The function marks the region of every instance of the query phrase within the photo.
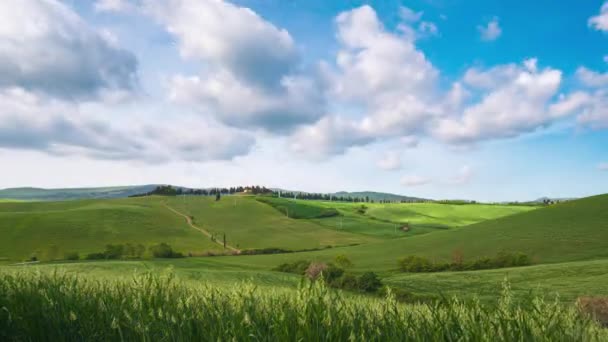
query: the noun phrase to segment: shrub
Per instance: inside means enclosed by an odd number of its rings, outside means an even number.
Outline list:
[[[293,273],[301,275],[303,275],[309,266],[310,265],[310,261],[304,260],[301,260],[290,263],[284,263],[274,268],[273,270],[286,273]]]
[[[404,272],[431,272],[433,269],[433,264],[427,259],[422,257],[414,256],[408,256],[403,258],[399,261],[399,265],[400,269]]]
[[[581,297],[577,299],[576,305],[580,312],[590,316],[599,323],[605,327],[608,327],[608,297]]]
[[[475,270],[502,268],[508,267],[525,266],[532,264],[531,259],[526,255],[522,253],[509,253],[504,251],[499,253],[493,258],[485,257],[469,262],[463,262],[461,252],[453,254],[453,263],[433,263],[427,258],[415,256],[408,256],[403,258],[398,261],[398,265],[401,271],[406,272],[431,272],[452,271]]]
[[[98,252],[94,253],[90,253],[86,255],[85,259],[88,260],[95,260],[106,259],[106,257],[104,253],[101,253]]]
[[[79,260],[79,254],[76,252],[68,252],[64,254],[64,259],[67,260]]]
[[[364,272],[359,278],[357,283],[358,289],[364,292],[374,292],[378,290],[382,285],[382,284],[377,275],[373,272]]]
[[[155,258],[180,258],[184,257],[182,253],[177,252],[172,250],[171,246],[165,243],[160,243],[160,244],[150,247],[150,250],[152,254]]]
[[[320,262],[312,262],[308,267],[305,272],[306,277],[311,280],[315,280],[328,268],[327,264]]]
[[[338,255],[337,255],[334,260],[337,265],[343,268],[348,268],[353,266],[351,265],[353,265],[351,261],[346,255],[342,254]]]
[[[118,244],[120,245],[117,245],[107,244],[104,253],[106,259],[118,259],[122,258],[125,248],[124,250],[124,245]]]

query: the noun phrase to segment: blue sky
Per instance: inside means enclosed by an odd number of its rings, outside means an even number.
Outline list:
[[[576,197],[608,192],[608,6],[601,1],[510,1],[418,0],[406,1],[150,0],[100,0],[94,1],[8,0],[0,4],[0,142],[1,188],[20,186],[65,187],[166,183],[197,187],[253,184],[321,192],[371,190],[434,198],[464,198],[488,201],[527,200],[543,196]]]

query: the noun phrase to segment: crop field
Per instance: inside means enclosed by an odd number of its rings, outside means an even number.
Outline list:
[[[5,340],[18,340],[25,336],[34,340],[77,340],[84,336],[101,340],[314,340],[341,341],[353,339],[386,341],[423,340],[460,340],[493,341],[535,340],[544,341],[601,341],[608,338],[608,333],[586,315],[582,315],[573,307],[537,298],[526,301],[513,301],[506,286],[494,306],[485,306],[475,302],[448,300],[441,305],[400,305],[389,295],[384,299],[359,298],[355,300],[327,288],[321,282],[301,284],[295,292],[261,291],[246,283],[227,287],[218,287],[206,285],[186,286],[175,282],[171,276],[143,275],[127,280],[94,279],[67,275],[66,274],[24,273],[0,274],[0,305],[7,310],[0,311],[0,337]]]

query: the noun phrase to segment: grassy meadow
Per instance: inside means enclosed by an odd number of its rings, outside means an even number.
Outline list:
[[[121,199],[44,202],[0,201],[0,306],[8,309],[12,317],[0,316],[9,340],[40,336],[45,329],[64,329],[66,339],[93,333],[101,339],[204,339],[239,339],[246,335],[282,338],[288,335],[319,340],[319,320],[332,320],[337,328],[324,327],[327,340],[364,339],[390,340],[411,338],[448,339],[442,324],[451,326],[452,339],[491,340],[490,329],[508,315],[520,315],[520,320],[508,319],[499,340],[551,340],[572,340],[601,340],[606,332],[579,314],[574,303],[583,296],[608,296],[608,229],[608,194],[544,207],[472,204],[412,203],[355,203],[312,201],[234,195],[220,198],[200,196],[151,196]],[[379,315],[387,315],[385,292],[370,294],[325,288],[302,287],[302,275],[275,271],[280,264],[301,262],[331,264],[346,257],[345,274],[357,276],[371,271],[378,275],[383,284],[413,303],[422,300],[427,304],[398,304],[389,318],[382,321]],[[82,259],[86,253],[101,252],[107,244],[141,243],[147,247],[164,241],[180,253],[221,252],[224,234],[228,244],[239,249],[282,249],[290,253],[153,259],[148,251],[141,260],[62,261],[63,252],[77,251]],[[449,262],[457,255],[465,261],[494,256],[500,251],[523,252],[532,259],[532,266],[495,269],[425,273],[404,273],[398,269],[398,260],[407,256],[420,256],[436,262]],[[36,321],[49,306],[45,299],[65,305],[44,326]],[[524,305],[496,311],[506,279],[509,285],[509,298]],[[101,301],[115,304],[94,321],[82,318]],[[126,311],[116,295],[125,292],[132,307]],[[36,254],[41,263],[16,266]],[[388,335],[374,335],[373,325],[384,327]],[[145,308],[163,311],[163,316],[144,314]],[[552,322],[538,312],[560,314]],[[35,286],[46,290],[44,297],[32,290]],[[303,304],[318,313],[295,309]],[[247,317],[251,325],[235,327]],[[191,227],[183,215],[187,216],[201,231]],[[268,314],[273,306],[284,315]],[[65,283],[72,291],[68,294],[58,283]],[[182,317],[184,323],[176,323],[169,317]],[[172,281],[159,280],[170,273]],[[339,305],[342,311],[332,311],[332,305]],[[184,298],[197,298],[187,305]],[[254,296],[245,289],[257,289]],[[202,232],[215,236],[215,242]],[[406,318],[418,324],[405,324]],[[36,308],[27,313],[25,307]],[[542,330],[553,326],[555,331]]]
[[[538,298],[514,302],[506,286],[494,306],[485,306],[473,301],[446,300],[442,305],[401,305],[389,295],[385,299],[367,298],[352,298],[326,288],[322,282],[302,283],[297,291],[289,292],[260,290],[248,283],[223,287],[205,285],[183,286],[170,276],[144,275],[127,280],[98,280],[76,276],[24,272],[0,275],[0,305],[8,310],[0,310],[0,338],[7,340],[29,339],[34,340],[153,340],[157,341],[192,340],[337,341],[355,340],[396,341],[464,340],[469,341],[601,341],[608,338],[608,331],[596,324],[589,316],[579,314],[576,308]]]

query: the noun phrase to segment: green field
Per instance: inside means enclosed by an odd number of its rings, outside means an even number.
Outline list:
[[[45,274],[58,270],[62,273],[107,281],[126,281],[143,273],[174,274],[182,285],[195,288],[201,284],[224,288],[246,283],[273,291],[295,291],[301,282],[301,275],[272,271],[278,265],[302,260],[329,263],[342,254],[352,262],[347,271],[355,275],[370,271],[377,273],[385,285],[417,298],[459,297],[466,300],[477,298],[483,303],[494,302],[507,278],[514,297],[522,300],[531,296],[559,296],[559,302],[570,305],[580,296],[608,296],[605,286],[608,277],[608,194],[544,207],[510,206],[476,204],[456,205],[433,203],[394,203],[390,204],[329,202],[282,199],[264,199],[254,196],[224,196],[217,202],[214,197],[194,196],[163,197],[157,196],[124,199],[51,202],[0,202],[0,265],[0,273],[10,273],[21,270],[40,271]],[[153,259],[148,255],[142,260],[56,262],[22,266],[7,266],[36,254],[41,260],[62,259],[58,251],[86,253],[103,251],[105,244],[141,243],[148,246],[164,241],[180,252],[222,251],[222,247],[203,233],[208,231],[220,242],[225,234],[228,244],[242,250],[249,249],[278,248],[297,252],[279,254]],[[533,259],[533,266],[473,271],[426,273],[403,273],[398,270],[397,260],[410,255],[422,256],[434,261],[450,262],[455,252],[469,260],[492,256],[501,251],[525,253]],[[182,215],[187,215],[202,232],[190,226]],[[409,222],[409,231],[399,229]],[[360,296],[349,292],[346,296]]]
[[[203,284],[196,285],[177,282],[169,275],[145,274],[126,279],[102,279],[54,273],[38,273],[24,271],[17,273],[0,272],[0,340],[86,340],[222,341],[226,340],[311,341],[340,341],[355,340],[396,341],[601,341],[608,338],[608,332],[587,316],[579,314],[576,308],[540,298],[513,301],[507,287],[492,305],[483,305],[474,301],[445,300],[441,305],[401,305],[390,295],[384,299],[364,297],[354,298],[329,289],[320,282],[302,284],[297,291],[279,291],[275,289],[260,289],[250,283],[244,283],[222,286]]]
[[[41,260],[60,257],[67,252],[76,252],[83,254],[102,251],[106,244],[140,243],[148,246],[162,242],[167,242],[177,249],[185,252],[215,249],[219,247],[199,232],[187,226],[185,220],[177,216],[164,207],[159,198],[134,198],[111,200],[86,200],[59,202],[18,202],[0,203],[0,257],[22,260],[35,254]]]

